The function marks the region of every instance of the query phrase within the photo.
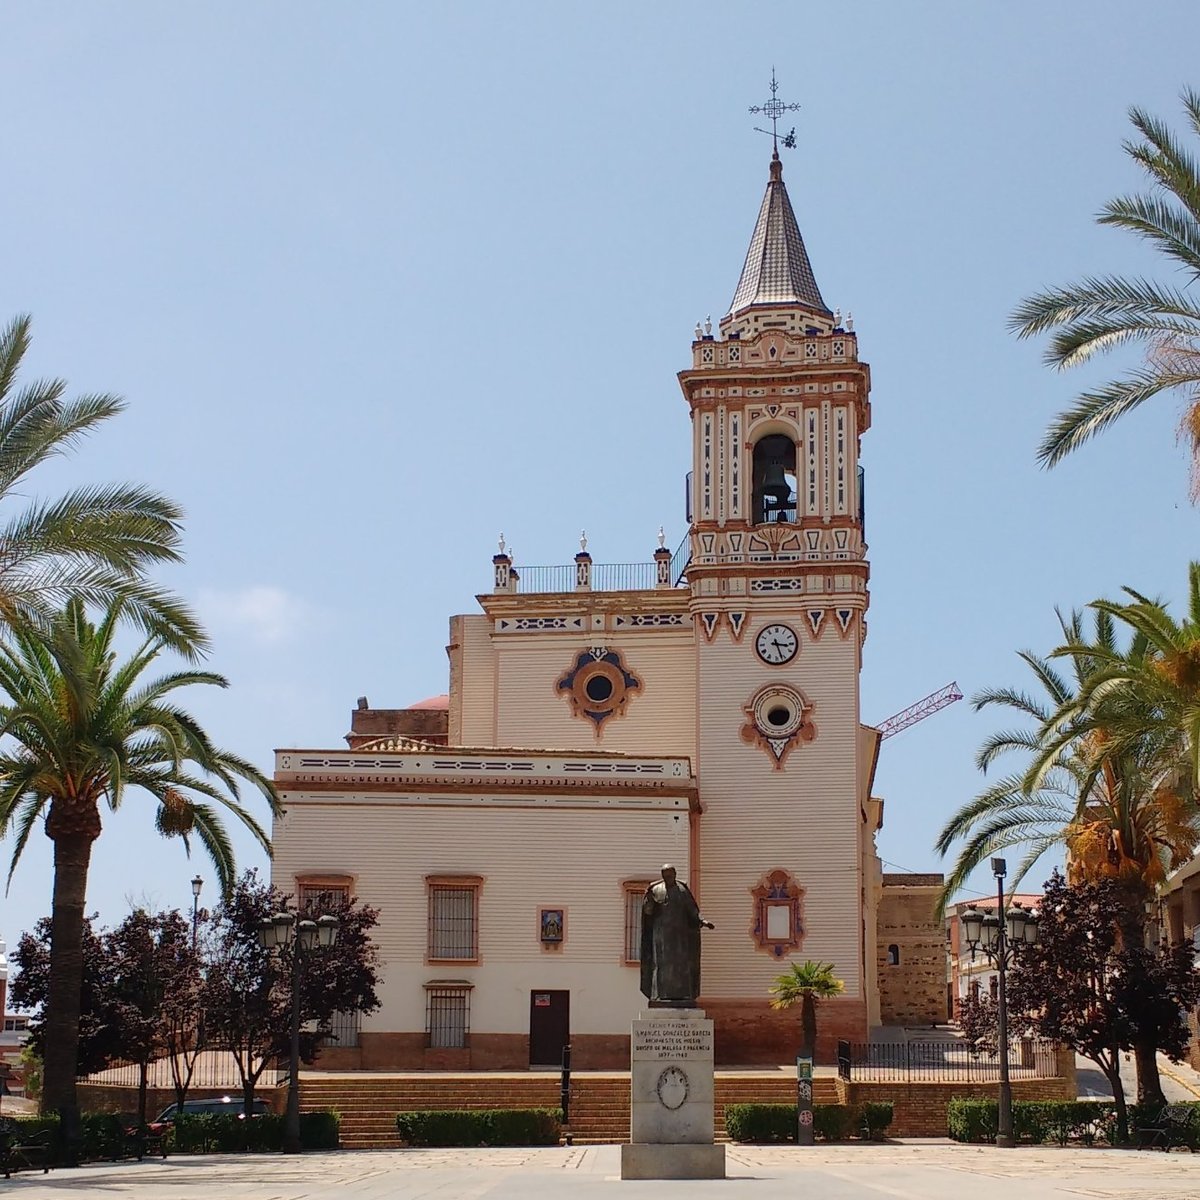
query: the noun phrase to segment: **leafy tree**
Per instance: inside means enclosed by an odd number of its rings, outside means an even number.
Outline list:
[[[1048,365],[1061,369],[1076,366],[1117,347],[1135,344],[1146,350],[1142,366],[1081,395],[1052,422],[1039,448],[1037,457],[1045,466],[1053,465],[1128,412],[1162,392],[1182,393],[1186,409],[1180,426],[1192,453],[1192,499],[1200,498],[1200,308],[1191,289],[1200,275],[1200,171],[1193,150],[1180,141],[1162,120],[1134,106],[1128,116],[1139,137],[1124,144],[1125,151],[1144,172],[1151,190],[1109,201],[1098,216],[1098,223],[1126,230],[1143,239],[1185,275],[1183,287],[1170,286],[1147,279],[1097,275],[1028,297],[1013,312],[1009,325],[1023,339],[1054,331],[1044,357]],[[1200,93],[1189,89],[1181,96],[1190,132],[1200,136]]]
[[[975,1053],[996,1054],[998,1047],[998,1004],[989,996],[974,989],[959,1001],[957,1021],[961,1035]]]
[[[126,616],[189,656],[206,645],[206,637],[188,610],[169,594],[144,581],[143,571],[156,563],[178,561],[181,513],[174,503],[148,488],[128,485],[78,487],[55,501],[35,501],[0,522],[0,624],[44,623],[73,596],[103,607],[122,599]],[[121,400],[112,395],[88,395],[66,401],[64,380],[17,381],[30,341],[30,317],[20,315],[0,331],[0,501],[12,502],[28,493],[27,475],[45,461],[68,452],[85,436],[124,408]]]
[[[111,963],[124,1058],[139,1066],[138,1118],[146,1121],[148,1072],[152,1063],[172,1050],[166,1033],[181,1034],[184,1020],[194,1028],[198,1017],[197,999],[200,974],[197,955],[192,950],[190,925],[177,910],[152,914],[141,908],[132,912],[103,939]],[[173,1063],[180,1104],[179,1072]]]
[[[81,600],[74,599],[44,632],[14,628],[0,648],[0,687],[10,701],[0,706],[0,734],[8,735],[0,752],[0,836],[13,833],[14,847],[9,879],[39,817],[55,848],[49,990],[46,1011],[43,1109],[61,1111],[69,1147],[78,1143],[78,1111],[75,1086],[83,959],[83,908],[92,844],[102,831],[101,805],[115,812],[130,791],[146,793],[155,804],[155,825],[164,837],[180,837],[188,851],[195,836],[215,865],[223,890],[233,885],[233,850],[218,808],[231,812],[269,850],[266,834],[243,804],[238,780],[248,780],[266,799],[273,814],[279,811],[274,786],[250,763],[215,746],[200,725],[176,703],[174,693],[188,685],[228,686],[223,676],[188,669],[149,680],[146,673],[168,644],[163,634],[151,634],[125,663],[118,661],[112,644],[126,602],[114,602],[93,626]]]
[[[1187,1053],[1187,1031],[1181,1015],[1200,1002],[1200,977],[1193,968],[1191,947],[1180,944],[1159,949],[1125,945],[1112,914],[1124,902],[1120,882],[1113,878],[1069,885],[1060,872],[1053,873],[1039,908],[1038,944],[1022,949],[1010,976],[1008,998],[1013,1013],[1039,1035],[1066,1044],[1097,1064],[1112,1088],[1117,1109],[1119,1138],[1128,1140],[1126,1100],[1120,1076],[1120,1054],[1147,1042],[1178,1062]],[[1148,1101],[1164,1104],[1161,1093]]]
[[[816,1009],[818,1001],[834,997],[844,992],[844,982],[833,975],[833,964],[810,960],[800,963],[791,963],[788,971],[777,977],[770,989],[772,1008],[787,1009],[799,1003],[801,1007],[802,1054],[808,1057],[815,1057],[817,1033]]]
[[[105,947],[103,931],[95,930],[95,915],[84,918],[81,939],[83,970],[75,1070],[79,1076],[101,1071],[123,1056],[120,1017],[111,960]],[[16,1007],[34,1014],[29,1026],[29,1045],[40,1059],[44,1059],[47,1036],[47,1011],[50,988],[51,962],[51,919],[47,917],[38,920],[33,930],[23,933],[11,957],[17,971],[11,985],[11,1000]]]
[[[204,987],[204,1006],[208,1035],[233,1052],[242,1081],[246,1112],[250,1112],[256,1085],[269,1064],[290,1054],[293,958],[273,957],[258,941],[260,921],[288,906],[286,897],[249,870],[213,914],[208,967]],[[335,946],[305,954],[301,973],[301,1058],[306,1063],[313,1063],[336,1012],[372,1012],[380,1006],[377,994],[379,956],[369,933],[378,922],[378,911],[355,901],[335,909],[341,925]],[[317,1032],[303,1030],[312,1023]]]

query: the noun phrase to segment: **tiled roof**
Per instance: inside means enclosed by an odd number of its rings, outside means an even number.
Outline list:
[[[817,285],[782,176],[781,164],[777,157],[771,161],[770,177],[740,279],[730,309],[731,315],[753,305],[799,304],[823,313],[829,312]]]

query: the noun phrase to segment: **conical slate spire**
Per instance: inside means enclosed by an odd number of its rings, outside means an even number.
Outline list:
[[[770,177],[738,285],[730,309],[731,316],[750,306],[797,304],[819,313],[830,313],[819,291],[782,176],[782,165],[776,152],[770,164]]]

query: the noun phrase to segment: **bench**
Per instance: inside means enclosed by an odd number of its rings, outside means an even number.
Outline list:
[[[49,1172],[52,1149],[52,1130],[46,1129],[31,1133],[24,1133],[20,1123],[7,1120],[0,1120],[0,1161],[5,1179],[10,1178],[13,1172],[25,1169],[34,1170],[40,1168],[45,1175]]]
[[[1133,1131],[1136,1149],[1161,1147],[1167,1153],[1173,1146],[1186,1146],[1189,1152],[1195,1152],[1200,1142],[1200,1114],[1189,1105],[1168,1105],[1156,1111],[1139,1115]]]
[[[147,1155],[160,1155],[164,1160],[167,1156],[166,1138],[169,1132],[169,1126],[161,1126],[156,1129],[142,1124],[136,1124],[126,1128],[125,1139],[125,1154],[140,1161]]]

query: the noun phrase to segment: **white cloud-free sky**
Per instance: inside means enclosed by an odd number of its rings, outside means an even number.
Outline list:
[[[502,528],[523,564],[569,562],[584,526],[597,562],[648,559],[662,522],[673,546],[681,538],[690,423],[676,383],[697,318],[726,311],[766,181],[769,142],[752,129],[774,65],[784,98],[802,103],[784,173],[825,299],[853,315],[873,376],[874,425],[864,441],[872,585],[862,715],[880,720],[955,678],[964,690],[1023,680],[1014,650],[1053,644],[1056,606],[1079,605],[1124,585],[1179,597],[1198,533],[1172,400],[1152,404],[1050,474],[1035,467],[1034,448],[1047,421],[1091,375],[1055,376],[1005,330],[1006,314],[1025,293],[1089,273],[1169,271],[1129,237],[1091,223],[1104,200],[1139,183],[1120,149],[1132,103],[1180,123],[1178,91],[1195,83],[1200,13],[1193,2],[924,3],[656,4],[148,3],[9,5],[0,39],[4,182],[0,189],[0,317],[27,310],[35,319],[30,371],[125,395],[129,411],[35,482],[48,493],[85,478],[144,480],[187,507],[187,563],[161,575],[208,619],[229,691],[197,693],[191,705],[220,742],[270,769],[275,746],[340,746],[356,696],[394,707],[446,690],[446,619],[490,585],[490,557]],[[883,746],[877,783],[888,813],[880,848],[890,864],[930,870],[935,830],[980,784],[973,751],[996,719],[960,703]],[[148,813],[132,796],[97,843],[88,904],[112,923],[133,895],[187,907],[190,875],[210,868],[154,835]],[[50,906],[49,843],[35,836],[0,913],[9,944]],[[264,861],[240,835],[243,862]]]

